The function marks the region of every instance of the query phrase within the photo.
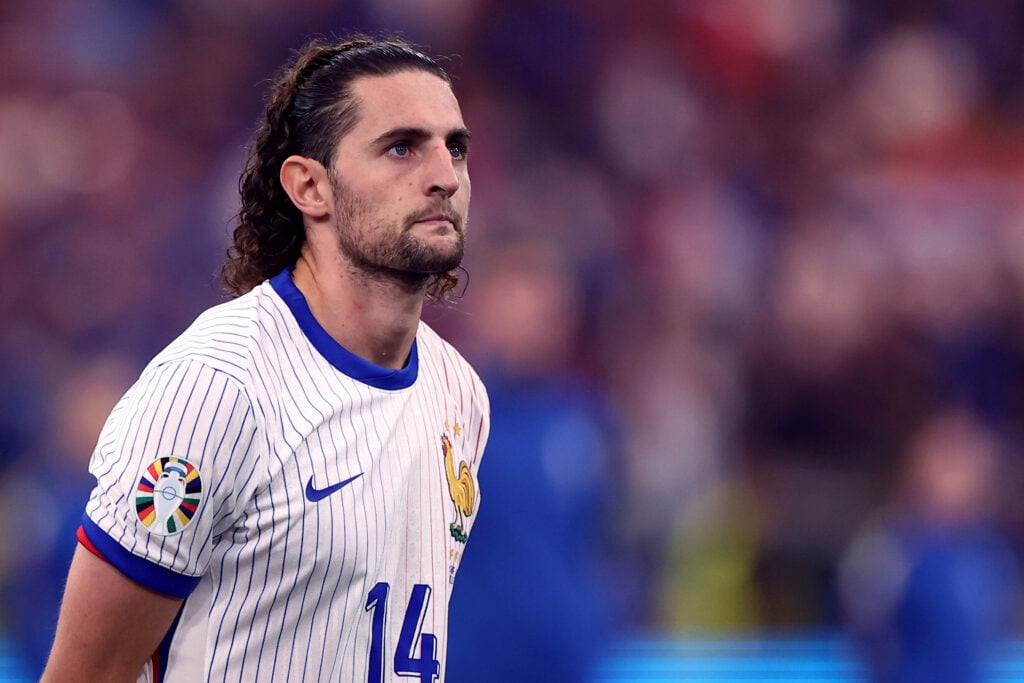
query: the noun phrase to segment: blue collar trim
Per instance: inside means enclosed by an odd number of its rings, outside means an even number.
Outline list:
[[[328,334],[314,317],[303,294],[295,285],[291,277],[292,268],[287,268],[268,282],[287,305],[306,337],[322,356],[336,368],[347,376],[374,387],[387,390],[394,390],[407,388],[415,382],[418,374],[418,345],[414,338],[407,365],[401,369],[393,370],[376,365],[352,353],[339,344]]]

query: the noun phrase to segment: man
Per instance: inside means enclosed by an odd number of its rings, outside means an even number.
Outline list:
[[[881,683],[980,683],[991,679],[991,672],[999,668],[996,657],[999,642],[1013,635],[1021,593],[1019,569],[1007,530],[999,518],[1004,448],[998,435],[973,411],[955,406],[930,415],[910,434],[900,465],[900,477],[893,496],[869,517],[848,546],[838,568],[838,587],[847,629],[864,658],[870,681]]]
[[[476,472],[489,429],[489,405],[482,383],[467,363],[419,319],[424,298],[442,298],[451,291],[462,255],[470,192],[467,159],[469,137],[447,75],[435,62],[403,42],[358,39],[336,45],[311,44],[277,82],[240,184],[242,207],[223,278],[238,298],[207,311],[152,362],[112,412],[89,465],[97,481],[85,513],[44,680],[283,681],[444,680],[448,599],[467,537],[479,506]]]

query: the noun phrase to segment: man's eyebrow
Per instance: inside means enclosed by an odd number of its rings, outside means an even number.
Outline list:
[[[377,145],[397,140],[406,140],[419,142],[431,138],[431,133],[424,129],[415,127],[401,127],[389,130],[379,136],[373,140],[372,144]],[[456,128],[447,134],[446,138],[446,143],[458,142],[467,144],[471,137],[469,130],[465,128]]]
[[[413,127],[401,127],[387,131],[376,138],[373,142],[374,145],[401,139],[405,140],[420,141],[429,139],[430,133],[424,129]]]
[[[465,127],[453,129],[446,138],[446,142],[450,144],[453,143],[459,143],[464,145],[468,145],[471,139],[470,131]]]

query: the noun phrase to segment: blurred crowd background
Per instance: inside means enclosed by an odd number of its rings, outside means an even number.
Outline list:
[[[474,138],[467,289],[457,304],[431,309],[426,317],[478,367],[491,391],[494,433],[480,473],[483,505],[458,578],[448,659],[450,680],[580,680],[623,637],[822,630],[847,634],[879,680],[893,680],[923,652],[949,672],[968,671],[987,641],[1016,635],[1021,622],[1017,567],[1024,544],[1024,466],[1024,4],[1010,0],[518,0],[46,0],[0,5],[0,330],[0,631],[36,673],[48,649],[77,526],[91,484],[86,465],[105,415],[151,357],[224,293],[216,279],[237,205],[237,178],[272,75],[307,38],[360,31],[398,33],[446,60]]]

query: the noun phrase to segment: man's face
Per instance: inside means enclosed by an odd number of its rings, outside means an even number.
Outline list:
[[[357,123],[339,142],[334,159],[335,218],[342,258],[363,271],[396,273],[413,277],[446,272],[460,265],[470,200],[470,184],[467,165],[468,137],[457,100],[448,85],[436,75],[414,69],[385,76],[358,78],[350,87],[358,106]]]

